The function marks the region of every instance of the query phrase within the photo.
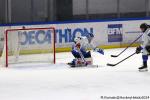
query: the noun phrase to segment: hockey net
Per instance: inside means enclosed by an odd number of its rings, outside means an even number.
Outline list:
[[[55,28],[51,27],[46,27],[48,28],[27,28],[9,29],[5,30],[4,39],[4,47],[1,56],[0,61],[0,65],[3,66],[8,67],[9,64],[27,63],[54,63],[54,65],[56,60],[55,53],[55,40],[56,36],[55,32]]]

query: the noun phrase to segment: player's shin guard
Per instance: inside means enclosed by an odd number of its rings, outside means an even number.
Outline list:
[[[148,55],[142,55],[143,62],[143,66],[147,68],[147,65]]]
[[[148,57],[147,55],[143,55],[142,57],[143,61],[143,66],[139,68],[139,71],[148,71],[147,67],[147,63]]]

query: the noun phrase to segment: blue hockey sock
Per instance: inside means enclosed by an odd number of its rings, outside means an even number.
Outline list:
[[[147,61],[148,59],[148,55],[142,55],[143,62]]]

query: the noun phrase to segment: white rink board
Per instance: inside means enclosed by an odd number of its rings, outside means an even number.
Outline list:
[[[104,45],[119,45],[123,44],[130,43],[137,38],[140,34],[141,33],[139,28],[140,24],[144,22],[146,23],[150,23],[150,20],[130,20],[126,21],[115,21],[97,22],[72,23],[50,24],[31,25],[26,25],[8,26],[0,27],[0,38],[1,36],[0,47],[2,50],[3,46],[3,35],[5,30],[8,29],[20,28],[23,26],[27,27],[25,28],[42,27],[55,27],[56,29],[56,41],[57,39],[56,47],[59,48],[71,47],[72,41],[75,36],[81,35],[85,35],[89,33],[93,33],[95,37],[94,36],[94,41],[97,46]],[[43,42],[43,44],[48,45],[50,44],[48,42],[50,38],[48,37],[46,37],[47,32],[44,33],[46,40],[43,39],[45,38],[41,38],[40,35],[36,37],[35,35],[36,31],[32,33],[34,34],[29,34],[29,32],[27,32],[27,36],[26,37],[25,36],[26,42],[23,41],[25,41],[25,40],[21,40],[24,42],[24,43],[25,49],[29,49],[28,47],[30,47],[32,49],[38,48],[39,42],[38,42],[39,40]],[[119,35],[117,37],[117,39],[116,40],[116,35]],[[109,37],[109,35],[112,35],[112,37]],[[50,34],[52,33],[47,33]],[[117,34],[122,34],[120,35]],[[14,38],[16,37],[11,37]],[[30,45],[32,46],[29,46]],[[45,47],[46,49],[46,46]]]

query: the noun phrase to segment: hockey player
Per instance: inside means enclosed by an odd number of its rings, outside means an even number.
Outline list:
[[[76,67],[79,66],[77,67],[83,66],[92,65],[93,61],[92,62],[91,52],[86,49],[91,48],[95,51],[98,52],[99,52],[99,53],[104,55],[104,51],[103,50],[96,47],[92,41],[92,40],[94,36],[94,35],[90,33],[86,36],[79,36],[74,38],[74,43],[72,47],[72,51],[71,51],[73,55],[75,58],[71,63],[67,63],[72,67]]]
[[[150,54],[150,26],[145,23],[142,23],[140,26],[140,28],[143,33],[142,38],[142,42],[141,46],[137,47],[136,50],[137,55],[138,54],[142,51],[142,54],[143,64],[140,68],[139,66],[139,71],[148,71],[147,66],[148,55]]]

